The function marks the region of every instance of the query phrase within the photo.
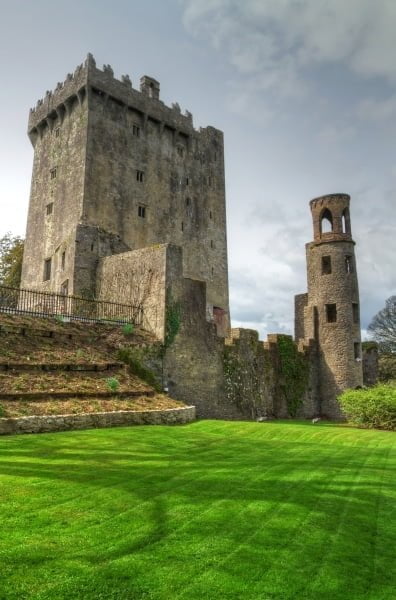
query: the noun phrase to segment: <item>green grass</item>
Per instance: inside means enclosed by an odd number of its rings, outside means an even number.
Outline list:
[[[306,423],[240,423],[203,421],[180,427],[135,427],[0,438],[0,598],[6,600],[38,599],[99,600],[124,599],[189,600],[214,599],[273,600],[277,599],[336,600],[393,600],[395,580],[395,472],[394,433]]]

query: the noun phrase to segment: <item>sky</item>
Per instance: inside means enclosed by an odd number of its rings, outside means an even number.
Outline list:
[[[224,131],[231,314],[233,326],[258,329],[263,340],[268,332],[293,333],[294,295],[306,291],[305,243],[312,240],[312,224],[309,206],[310,198],[338,192],[351,194],[352,234],[356,244],[363,335],[372,317],[396,291],[396,4],[395,0],[166,0],[71,0],[61,3],[45,0],[0,0],[0,47],[2,82],[0,89],[0,237],[8,231],[23,236],[25,231],[33,154],[26,132],[29,109],[92,52],[99,66],[110,63],[117,77],[128,72],[136,89],[143,73],[161,81],[161,98],[167,105],[176,102],[193,113],[195,128],[211,125]]]

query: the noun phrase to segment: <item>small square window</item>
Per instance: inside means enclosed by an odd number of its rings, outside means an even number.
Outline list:
[[[353,257],[350,255],[346,255],[345,258],[345,269],[346,273],[352,273],[354,272],[353,261]]]
[[[138,208],[138,216],[142,218],[145,218],[146,216],[146,207],[142,205],[139,205]]]
[[[355,359],[359,359],[361,356],[361,345],[359,342],[355,342],[354,345],[354,357]]]
[[[323,256],[322,259],[322,274],[331,274],[332,270],[331,260],[331,256]]]
[[[143,182],[144,180],[144,172],[140,170],[137,170],[136,173],[136,180],[139,182]]]
[[[54,168],[50,169],[50,176],[51,180],[55,179],[57,176],[57,167],[52,167]]]
[[[51,258],[44,260],[44,273],[43,280],[46,281],[50,280],[51,276]]]
[[[46,213],[47,215],[51,215],[53,212],[53,202],[52,202],[46,205]]]
[[[140,137],[140,128],[137,124],[133,124],[132,129],[133,136]]]
[[[329,323],[336,322],[337,320],[337,311],[336,304],[327,304],[325,305],[326,311],[326,321]]]
[[[353,322],[354,323],[359,323],[359,307],[358,303],[352,303]]]

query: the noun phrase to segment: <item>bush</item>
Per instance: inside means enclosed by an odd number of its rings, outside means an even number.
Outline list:
[[[345,391],[338,399],[340,403],[341,407],[347,418],[353,424],[363,427],[392,430],[396,430],[396,387],[391,385],[378,385],[367,389],[351,390]]]
[[[132,334],[134,331],[134,325],[130,323],[126,323],[128,324],[123,325],[122,329],[122,333],[126,336],[132,335]]]
[[[380,354],[378,363],[379,367],[379,380],[382,382],[388,382],[393,380],[396,381],[396,354]]]
[[[115,377],[110,377],[106,379],[106,384],[110,391],[115,392],[117,391],[120,385],[120,384],[117,378]]]

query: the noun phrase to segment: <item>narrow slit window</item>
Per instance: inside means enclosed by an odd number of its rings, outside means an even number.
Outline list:
[[[191,202],[189,197],[187,197],[185,202],[186,204],[186,206],[190,206],[190,204]]]
[[[57,167],[52,167],[54,168],[50,169],[50,176],[51,180],[54,180],[57,176]]]
[[[133,136],[138,137],[140,137],[140,128],[137,124],[133,124],[132,129]]]
[[[331,274],[332,270],[331,260],[331,256],[323,256],[322,259],[322,274]]]
[[[138,208],[138,216],[142,218],[146,218],[146,207],[142,205],[139,205]]]
[[[44,273],[43,280],[46,281],[50,280],[51,276],[51,258],[44,260]]]
[[[214,246],[214,243],[212,239],[210,242],[210,246],[213,250]]]
[[[345,269],[346,273],[352,273],[354,272],[353,263],[353,257],[350,255],[346,255],[345,258]]]
[[[53,212],[53,202],[52,202],[46,205],[46,213],[47,215],[51,215]]]
[[[209,211],[209,218],[212,219],[213,217],[212,211]]]
[[[337,311],[336,304],[327,304],[325,305],[326,311],[326,321],[329,323],[333,323],[337,321]]]
[[[185,182],[187,187],[189,184],[189,177],[186,177],[186,178]]]
[[[139,182],[143,182],[144,180],[144,172],[140,170],[137,170],[136,173],[136,180]]]
[[[64,270],[65,268],[66,257],[66,253],[67,252],[63,251],[61,257],[61,269]]]
[[[359,323],[359,307],[358,303],[352,303],[352,307],[353,321],[355,324]]]
[[[361,355],[361,346],[359,342],[355,342],[354,345],[354,357],[355,359],[359,359]]]
[[[184,222],[181,222],[181,231],[184,231]]]

